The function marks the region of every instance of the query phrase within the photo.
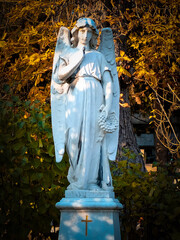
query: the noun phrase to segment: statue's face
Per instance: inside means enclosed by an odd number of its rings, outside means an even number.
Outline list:
[[[78,37],[79,43],[86,46],[87,44],[88,46],[90,39],[91,41],[92,35],[92,29],[88,27],[82,27],[84,28],[80,28],[78,32]]]

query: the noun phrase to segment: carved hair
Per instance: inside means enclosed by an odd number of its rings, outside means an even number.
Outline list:
[[[71,32],[72,36],[71,40],[73,47],[76,47],[78,44],[78,32],[80,28],[88,27],[92,29],[92,35],[91,39],[89,43],[89,45],[91,49],[95,49],[97,44],[97,38],[99,33],[96,27],[95,23],[92,19],[88,18],[80,18],[76,23],[74,28],[73,28]]]

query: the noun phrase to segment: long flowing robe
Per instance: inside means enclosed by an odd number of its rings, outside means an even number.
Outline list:
[[[91,51],[86,53],[78,71],[78,77],[75,81],[75,84],[70,85],[66,95],[65,108],[66,137],[65,140],[66,150],[69,156],[70,166],[68,176],[68,181],[70,182],[69,189],[88,189],[90,187],[98,183],[101,185],[112,186],[112,181],[109,166],[107,152],[106,139],[98,123],[100,105],[105,104],[103,85],[103,75],[105,71],[109,71],[108,65],[102,53],[95,51]]]

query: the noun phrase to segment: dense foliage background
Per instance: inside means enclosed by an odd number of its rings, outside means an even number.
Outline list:
[[[180,199],[179,182],[179,151],[180,145],[178,133],[172,121],[179,110],[180,89],[178,80],[179,68],[179,55],[178,50],[179,28],[178,3],[173,0],[161,0],[113,1],[70,1],[66,0],[56,1],[19,0],[19,1],[1,1],[1,11],[0,47],[1,55],[0,74],[1,80],[0,85],[1,91],[0,110],[1,114],[0,123],[1,129],[0,148],[1,168],[0,173],[1,197],[0,219],[1,225],[0,229],[1,239],[27,239],[28,234],[30,239],[57,239],[57,235],[50,232],[51,226],[59,226],[59,212],[54,206],[57,201],[63,197],[68,183],[66,177],[69,164],[66,155],[60,164],[55,163],[50,114],[50,83],[53,58],[57,34],[60,26],[67,26],[72,29],[75,20],[82,16],[88,16],[94,18],[99,28],[109,24],[112,28],[115,38],[118,72],[122,90],[121,101],[121,108],[129,109],[129,104],[126,100],[124,90],[129,93],[133,111],[151,115],[152,123],[158,139],[169,151],[173,157],[172,162],[159,165],[157,172],[145,173],[140,171],[140,166],[129,162],[135,162],[136,155],[125,147],[122,154],[126,161],[117,162],[112,168],[115,191],[116,195],[124,206],[122,214],[122,239],[166,240],[177,240],[180,235],[179,228]]]

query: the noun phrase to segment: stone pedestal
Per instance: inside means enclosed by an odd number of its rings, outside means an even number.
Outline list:
[[[114,198],[114,193],[106,191],[73,191],[67,190],[65,193],[65,197],[61,201],[56,204],[56,206],[60,211],[61,215],[60,219],[60,223],[59,240],[121,240],[120,232],[119,212],[122,208],[122,204],[118,200]]]

